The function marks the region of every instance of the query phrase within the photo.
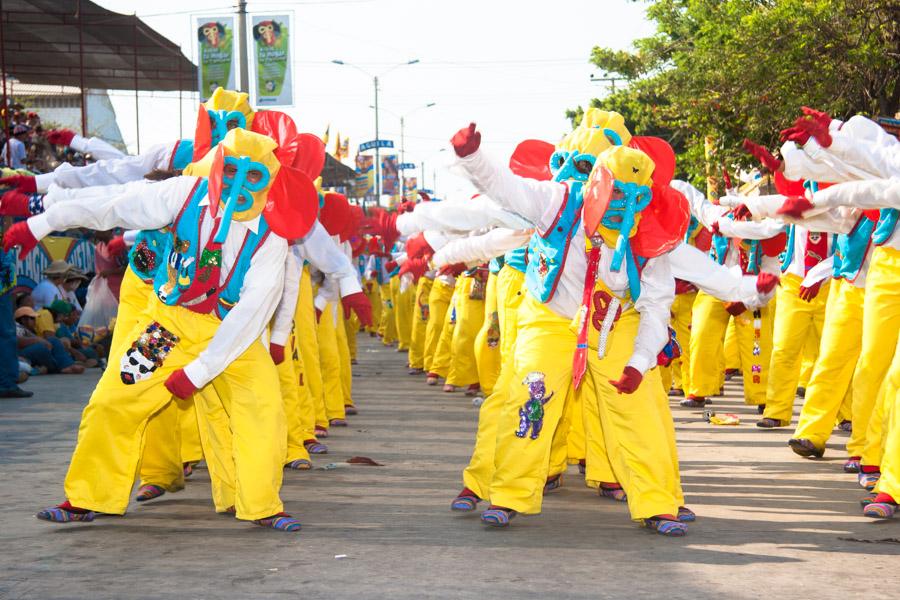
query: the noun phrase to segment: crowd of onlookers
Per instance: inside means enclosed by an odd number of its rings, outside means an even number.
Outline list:
[[[12,169],[26,169],[32,172],[39,173],[51,171],[60,163],[66,162],[76,165],[85,165],[85,156],[69,148],[58,145],[53,139],[54,131],[45,129],[38,114],[32,111],[27,111],[19,104],[13,104],[9,107],[10,117],[10,124],[6,131],[0,131],[0,166]]]

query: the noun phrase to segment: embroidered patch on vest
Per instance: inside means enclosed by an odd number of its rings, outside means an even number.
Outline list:
[[[157,322],[152,322],[132,344],[120,361],[120,376],[123,383],[131,385],[150,377],[155,370],[161,366],[170,352],[180,339]]]
[[[537,371],[529,372],[521,384],[528,386],[529,398],[519,410],[519,425],[515,435],[521,438],[528,436],[534,441],[538,438],[542,429],[545,412],[544,407],[553,397],[554,393],[547,394],[545,383],[545,374]]]

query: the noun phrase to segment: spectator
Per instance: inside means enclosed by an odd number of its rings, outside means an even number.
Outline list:
[[[31,130],[28,126],[22,124],[14,126],[11,136],[0,152],[4,164],[13,169],[25,169],[25,160],[27,155],[25,143]]]
[[[61,341],[55,337],[45,338],[38,336],[35,331],[37,314],[32,308],[25,306],[16,310],[14,315],[16,322],[18,353],[40,371],[48,373],[77,374],[84,373],[83,365],[76,364],[64,347]]]
[[[118,301],[121,285],[127,265],[127,251],[123,236],[114,236],[112,231],[97,231],[92,235],[95,242],[95,271],[97,277],[105,278],[110,290]]]
[[[0,398],[22,398],[31,397],[34,393],[21,389],[18,385],[20,374],[18,360],[16,328],[14,319],[13,302],[11,290],[15,283],[15,269],[16,261],[14,252],[6,253],[0,252],[0,265],[5,268],[0,268],[0,272],[9,274],[0,289],[5,289],[0,295]]]
[[[71,303],[61,300],[55,300],[50,306],[42,310],[38,315],[35,332],[45,338],[55,337],[60,340],[63,345],[77,363],[89,368],[99,366],[99,356],[96,350],[89,344],[84,344],[78,333],[77,324],[79,315]],[[46,325],[41,325],[42,317],[45,313],[50,318],[50,331],[43,329]]]
[[[80,289],[91,279],[78,267],[72,266],[66,274],[63,289],[63,299],[71,303],[79,312],[83,311],[83,303],[82,299],[86,293],[86,289]]]
[[[31,294],[33,301],[33,307],[38,310],[47,306],[55,299],[66,299],[65,295],[66,291],[64,286],[66,281],[66,277],[72,267],[70,264],[62,260],[54,260],[43,272],[45,279],[38,284],[33,290]]]

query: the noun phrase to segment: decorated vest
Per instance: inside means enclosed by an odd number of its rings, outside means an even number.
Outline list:
[[[521,247],[507,252],[504,256],[504,264],[523,273],[526,271],[527,263],[527,247]]]
[[[760,240],[743,240],[738,248],[739,252],[739,261],[743,274],[748,275],[756,275],[760,273],[761,257],[762,252]],[[732,240],[727,237],[713,234],[710,255],[719,265],[724,265],[729,247]]]
[[[131,270],[143,281],[148,284],[153,280],[160,265],[169,237],[169,231],[167,227],[160,230],[147,230],[138,232],[135,240],[135,244],[130,253],[128,259]],[[177,142],[170,156],[169,169],[182,170],[192,162],[194,146],[192,139],[182,139]]]
[[[835,279],[846,279],[851,282],[855,280],[859,274],[872,239],[872,236],[876,223],[864,215],[858,221],[850,233],[838,235],[834,252],[833,275]]]
[[[577,192],[570,194],[567,186],[567,192],[560,209],[552,225],[542,233],[534,233],[529,241],[526,274],[526,286],[529,292],[542,303],[546,303],[553,298],[561,276],[572,237],[581,220],[581,213],[583,198],[579,188]]]
[[[237,257],[224,283],[209,281],[210,290],[201,298],[192,300],[190,304],[182,300],[182,295],[193,283],[199,269],[221,260],[221,253],[211,253],[202,247],[200,236],[200,224],[207,210],[200,202],[207,196],[208,180],[202,179],[198,184],[172,225],[163,254],[166,258],[164,268],[157,269],[153,283],[158,300],[169,306],[179,305],[194,311],[194,306],[218,294],[218,298],[213,311],[221,320],[240,299],[240,293],[253,256],[268,236],[270,230],[264,219],[260,219],[257,234],[247,231]]]
[[[880,210],[880,217],[874,231],[872,239],[876,246],[880,246],[887,242],[893,234],[896,228],[900,214],[900,210],[889,208]]]
[[[781,272],[786,272],[793,263],[795,251],[796,237],[796,226],[792,224],[788,226],[787,233],[787,238],[785,251],[778,256],[781,263]],[[833,234],[830,252],[833,253],[834,251],[836,236]]]
[[[502,268],[504,264],[504,259],[501,255],[501,257],[496,257],[490,260],[488,264],[489,273],[493,274],[497,274]]]
[[[694,233],[700,226],[699,221],[692,215],[687,229],[684,238],[684,242],[690,244],[691,238]]]

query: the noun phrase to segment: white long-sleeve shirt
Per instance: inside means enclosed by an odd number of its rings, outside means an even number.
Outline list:
[[[191,382],[198,387],[204,386],[221,373],[234,360],[259,339],[271,319],[283,291],[284,268],[287,251],[287,241],[271,233],[254,254],[244,278],[240,299],[221,322],[209,343],[184,369]],[[99,199],[93,194],[86,200],[73,199],[52,206],[43,213],[27,220],[29,228],[38,240],[52,232],[81,227],[104,230],[120,227],[131,229],[159,229],[173,223],[198,181],[197,177],[176,177],[164,181],[130,189],[126,192]],[[238,257],[247,231],[257,231],[260,222],[258,218],[250,221],[233,221],[223,246],[220,283],[225,283]],[[214,220],[204,211],[199,238],[203,244],[213,233]]]
[[[459,233],[494,227],[500,227],[520,230],[529,228],[530,224],[516,214],[504,209],[487,195],[480,195],[470,199],[454,201],[430,202],[418,204],[413,212],[398,215],[396,226],[402,236],[408,236],[428,230]]]
[[[500,167],[491,161],[479,150],[469,156],[457,159],[457,165],[481,193],[485,193],[507,209],[516,213],[531,223],[538,232],[546,231],[553,223],[567,198],[568,186],[562,183],[518,177],[505,167]],[[674,282],[668,257],[664,255],[647,261],[641,274],[641,293],[634,307],[641,317],[632,355],[627,364],[643,373],[656,365],[657,355],[668,340],[668,326],[671,305],[675,295]],[[581,305],[587,266],[586,239],[583,225],[580,221],[571,239],[571,244],[554,296],[545,304],[554,312],[566,318],[574,318]],[[624,298],[629,288],[626,268],[614,273],[610,267],[614,250],[604,246],[598,265],[598,276],[614,294]]]
[[[900,175],[900,142],[875,122],[858,114],[845,122],[833,121],[830,130],[832,144],[826,148],[822,147],[814,138],[810,138],[811,143],[804,144],[804,151],[814,160],[820,161],[825,160],[825,155],[829,155],[876,178],[887,178]]]
[[[505,228],[496,228],[482,234],[459,238],[448,243],[434,254],[432,261],[438,267],[456,263],[464,263],[468,265],[484,263],[509,251],[526,246],[534,230],[513,230]]]
[[[79,188],[120,184],[142,179],[148,173],[156,169],[169,170],[180,140],[153,146],[145,152],[138,155],[101,160],[78,168],[65,162],[51,173],[37,175],[34,179],[38,193],[47,191],[52,183],[64,188]]]
[[[682,243],[668,254],[673,276],[689,282],[702,291],[724,302],[743,302],[749,309],[765,305],[773,294],[761,295],[756,290],[756,277],[743,275],[739,267],[728,267],[719,264],[706,253],[689,244]]]
[[[69,147],[84,154],[91,154],[95,160],[106,160],[119,158],[123,158],[127,155],[105,141],[97,137],[85,138],[76,134],[70,143]]]

